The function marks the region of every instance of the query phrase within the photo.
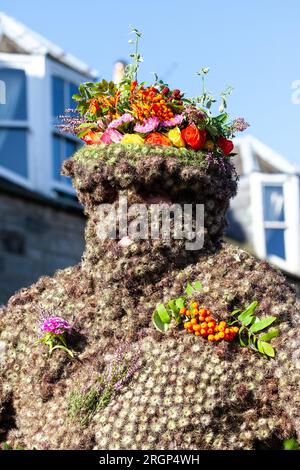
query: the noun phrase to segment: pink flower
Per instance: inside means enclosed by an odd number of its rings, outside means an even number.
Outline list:
[[[40,328],[42,332],[52,333],[58,335],[62,334],[72,329],[71,325],[64,319],[58,316],[51,316],[49,317],[44,319],[40,321]]]
[[[178,114],[169,120],[166,120],[161,122],[160,125],[164,127],[169,127],[176,126],[181,124],[184,118],[184,115],[182,114]]]
[[[136,124],[134,128],[135,133],[136,132],[143,133],[147,133],[151,132],[157,128],[159,124],[159,119],[155,116],[154,116],[144,120],[145,121],[141,124]]]
[[[110,128],[105,130],[101,137],[101,141],[106,144],[115,143],[116,143],[120,142],[123,137],[123,133],[122,135],[119,131]]]
[[[133,117],[131,114],[127,113],[126,113],[121,116],[121,117],[110,122],[110,123],[108,126],[108,128],[113,128],[113,129],[118,127],[119,126],[124,123],[131,122],[135,119]]]

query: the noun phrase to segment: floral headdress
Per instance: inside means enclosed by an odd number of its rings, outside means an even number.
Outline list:
[[[133,62],[126,67],[123,79],[117,84],[103,80],[97,83],[89,82],[80,85],[78,94],[73,95],[73,99],[77,102],[78,117],[68,116],[63,116],[64,124],[60,127],[63,132],[72,133],[89,145],[96,144],[109,144],[116,143],[129,144],[173,146],[178,148],[186,147],[195,151],[213,152],[223,157],[231,155],[234,147],[232,140],[236,132],[243,131],[249,126],[242,117],[231,121],[226,111],[228,97],[232,91],[231,87],[221,94],[221,103],[218,116],[214,116],[211,111],[212,104],[216,102],[213,96],[205,89],[205,77],[210,69],[202,68],[198,73],[202,80],[202,94],[195,98],[186,98],[183,93],[178,89],[171,90],[168,85],[158,78],[156,73],[154,83],[149,85],[144,82],[138,83],[137,76],[139,65],[142,59],[138,51],[138,45],[141,34],[138,30],[132,29],[136,39],[130,41],[135,47],[135,51],[131,56]]]

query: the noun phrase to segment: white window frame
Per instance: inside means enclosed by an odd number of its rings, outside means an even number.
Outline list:
[[[52,106],[52,77],[56,77],[68,82],[75,83],[73,84],[78,85],[85,81],[90,81],[91,79],[80,74],[73,70],[68,68],[61,64],[50,59],[47,59],[47,77],[50,100],[49,115],[50,131],[49,140],[50,144],[51,176],[51,189],[54,193],[58,191],[72,195],[76,195],[76,191],[70,186],[65,183],[60,182],[56,180],[53,176],[53,151],[52,153],[53,138],[52,140],[53,135],[60,135],[58,131],[56,131],[53,125]],[[66,138],[75,142],[81,142],[75,136],[69,135],[61,136]]]
[[[256,254],[262,259],[268,259],[272,264],[285,271],[294,275],[300,275],[300,205],[299,176],[287,174],[275,174],[253,173],[250,176],[251,207],[253,231],[253,243]],[[263,190],[263,186],[281,186],[283,189],[285,218],[285,222],[269,223],[264,221]],[[286,259],[284,260],[275,255],[267,256],[265,229],[269,227],[275,228],[276,224],[278,228],[285,228],[285,255]]]

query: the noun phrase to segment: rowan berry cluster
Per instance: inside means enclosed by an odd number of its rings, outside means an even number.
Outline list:
[[[235,326],[231,326],[227,325],[226,321],[222,321],[218,322],[211,316],[211,312],[205,308],[201,308],[197,302],[191,302],[188,308],[181,308],[180,313],[183,317],[184,324],[184,328],[190,333],[207,338],[211,342],[218,342],[223,340],[232,341],[239,331],[239,328]]]

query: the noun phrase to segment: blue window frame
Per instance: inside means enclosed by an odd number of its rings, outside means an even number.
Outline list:
[[[284,260],[286,259],[285,240],[285,210],[283,186],[281,185],[263,185],[263,206],[265,239],[267,256],[272,256],[274,255]]]

